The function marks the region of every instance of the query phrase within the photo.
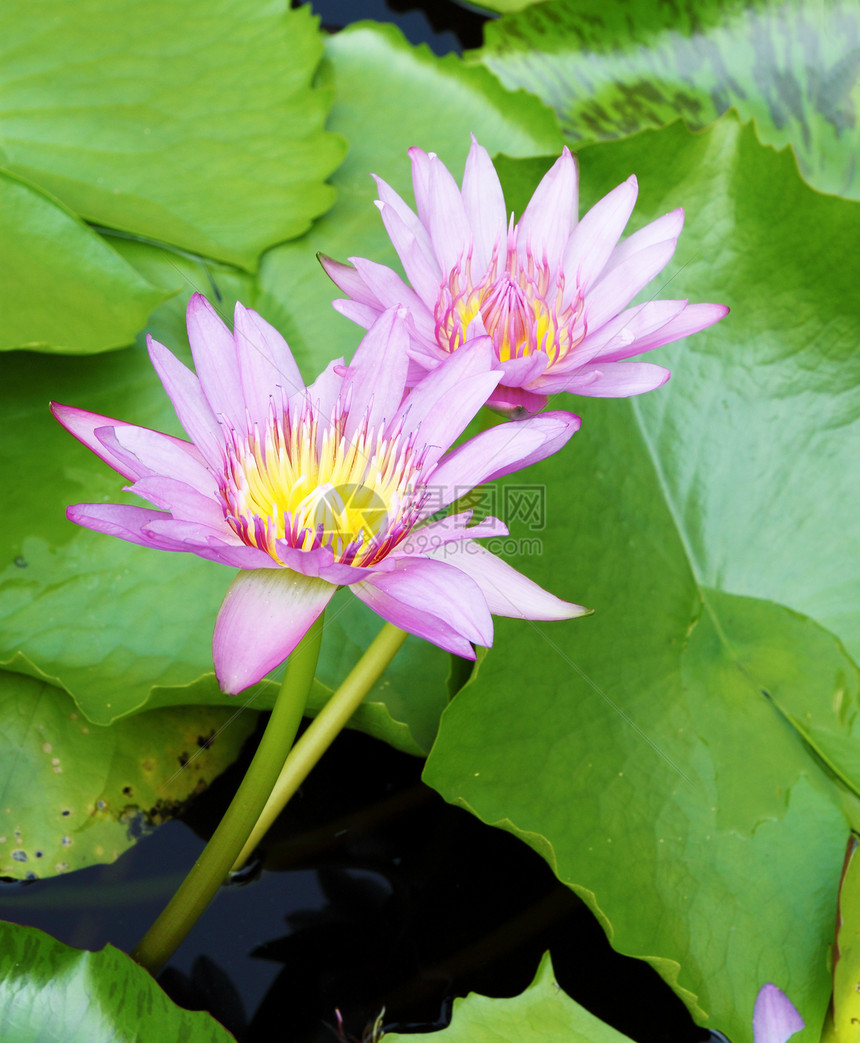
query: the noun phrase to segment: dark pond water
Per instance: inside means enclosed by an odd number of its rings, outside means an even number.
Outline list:
[[[615,954],[591,913],[555,878],[544,861],[518,840],[447,804],[420,782],[421,762],[358,734],[344,733],[330,750],[267,838],[263,868],[246,885],[224,889],[158,980],[178,1003],[210,1011],[245,1043],[287,1038],[293,1043],[333,1043],[338,1009],[348,1033],[358,1038],[385,1006],[384,1024],[389,1029],[429,1031],[448,1022],[452,998],[474,991],[493,996],[513,996],[528,987],[543,953],[549,949],[560,984],[570,995],[639,1043],[695,1043],[711,1037],[693,1024],[679,1000],[647,964]],[[189,809],[184,820],[170,823],[146,837],[111,866],[95,867],[59,879],[0,886],[0,918],[39,927],[73,946],[96,949],[108,941],[127,951],[135,944],[168,899],[220,817],[244,767],[237,764]]]
[[[320,16],[322,27],[329,31],[336,31],[353,22],[368,19],[396,24],[408,40],[414,44],[426,43],[437,55],[480,47],[483,41],[483,25],[492,16],[466,4],[459,4],[446,0],[429,0],[423,4],[401,0],[314,0],[311,7]],[[302,6],[300,2],[293,0],[292,6]]]

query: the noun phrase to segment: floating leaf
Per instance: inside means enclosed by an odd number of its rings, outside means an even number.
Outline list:
[[[753,131],[728,118],[697,136],[678,125],[581,151],[582,187],[595,198],[635,170],[642,188],[636,219],[642,223],[683,202],[689,215],[674,269],[666,272],[686,297],[727,302],[734,311],[721,325],[656,353],[673,368],[673,378],[659,392],[624,401],[558,398],[583,416],[583,428],[569,448],[529,472],[529,480],[547,490],[542,552],[512,560],[553,591],[596,609],[589,619],[552,624],[499,621],[493,653],[445,712],[425,776],[445,797],[524,837],[590,905],[620,951],[649,959],[698,1017],[740,1043],[750,1043],[750,1016],[760,984],[771,980],[790,996],[809,1026],[797,1041],[817,1041],[831,992],[826,964],[845,837],[860,805],[860,680],[850,652],[860,652],[860,536],[844,480],[857,467],[860,403],[860,322],[853,304],[860,213],[854,204],[814,194],[798,178],[790,156],[761,147]]]
[[[541,0],[478,0],[473,6],[500,13],[508,13],[522,10],[537,3],[543,2]]]
[[[145,279],[77,216],[38,187],[16,176],[0,169],[0,240],[3,252],[0,305],[4,320],[0,337],[0,350],[26,348],[72,353],[98,352],[130,343],[156,305],[168,295]]]
[[[551,1040],[563,1040],[567,1043],[631,1043],[628,1038],[594,1016],[564,993],[555,980],[548,952],[543,958],[534,981],[521,995],[507,999],[493,999],[473,993],[454,1000],[451,1025],[444,1030],[430,1033],[386,1033],[384,1039],[389,1043],[407,1043],[411,1040],[437,1040],[441,1043],[546,1043]]]
[[[551,0],[486,25],[486,47],[473,55],[510,88],[527,88],[554,108],[571,143],[604,140],[663,125],[682,116],[692,128],[702,129],[733,106],[745,121],[754,118],[761,140],[778,148],[791,144],[803,177],[818,190],[860,200],[860,171],[855,160],[860,146],[857,113],[860,97],[860,10],[848,0],[691,0],[669,5],[636,0],[621,5],[592,0]]]
[[[858,838],[853,832],[848,841],[839,892],[836,928],[836,941],[833,954],[833,1019],[836,1038],[840,1043],[853,1043],[857,1040],[860,1023],[860,860],[857,856]]]
[[[234,1038],[206,1012],[188,1011],[173,1004],[148,973],[111,944],[94,953],[69,948],[38,929],[0,922],[0,1037],[9,1043],[49,1043],[61,1037],[64,1043],[139,1043],[158,1038],[194,1043],[235,1043]]]
[[[179,6],[162,0],[130,5],[118,0],[82,0],[72,5],[53,0],[34,5],[17,0],[4,6],[0,15],[0,143],[6,167],[44,188],[89,221],[252,269],[264,248],[302,233],[333,202],[333,190],[323,182],[344,156],[344,142],[322,129],[331,95],[310,85],[322,50],[316,19],[307,7],[291,10],[287,0],[250,5],[240,0],[189,0]]]
[[[154,710],[108,727],[94,725],[81,715],[68,694],[43,681],[0,670],[0,719],[4,720],[0,748],[0,876],[22,879],[51,876],[97,863],[112,862],[139,837],[172,815],[189,797],[201,791],[238,756],[241,746],[256,724],[255,712],[236,713],[223,707],[182,707]]]

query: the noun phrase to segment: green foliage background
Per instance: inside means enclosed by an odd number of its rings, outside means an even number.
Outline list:
[[[205,780],[236,753],[256,710],[271,704],[271,681],[242,696],[240,721],[219,732],[237,704],[218,692],[211,671],[210,631],[231,572],[183,555],[161,555],[71,526],[62,513],[69,502],[122,499],[121,480],[50,420],[50,398],[181,435],[143,350],[144,327],[182,356],[184,303],[194,289],[207,293],[229,321],[235,299],[257,308],[285,333],[308,380],[332,358],[352,354],[361,332],[329,307],[337,293],[319,268],[316,252],[397,263],[374,206],[373,171],[410,198],[408,146],[436,151],[459,178],[472,130],[497,159],[510,206],[519,211],[565,141],[579,153],[583,210],[635,171],[641,192],[630,230],[682,204],[688,216],[677,254],[655,293],[730,304],[729,319],[656,355],[674,374],[661,391],[628,401],[561,398],[554,406],[579,412],[584,427],[565,451],[520,478],[546,487],[546,528],[513,530],[541,544],[512,563],[559,595],[595,608],[591,618],[557,625],[499,621],[494,649],[447,709],[449,660],[436,649],[411,639],[355,720],[358,726],[428,760],[425,779],[446,797],[529,842],[594,910],[618,949],[651,961],[702,1023],[749,1043],[754,995],[769,980],[789,994],[808,1024],[798,1041],[817,1041],[831,992],[827,959],[846,835],[858,822],[858,409],[857,10],[843,2],[687,2],[672,8],[547,0],[488,24],[486,46],[462,59],[408,46],[393,28],[364,23],[325,40],[309,9],[274,2],[173,5],[95,0],[71,8],[53,2],[55,17],[38,19],[24,4],[7,5],[0,64],[0,297],[5,315],[0,372],[5,515],[0,537],[0,764],[0,815],[17,816],[25,779],[48,770],[33,708],[44,707],[63,745],[62,767],[27,814],[47,871],[59,864],[57,802],[87,809],[127,785],[148,787],[141,811],[183,800],[199,781],[174,769],[197,725],[218,732]],[[344,591],[330,609],[313,707],[319,707],[374,633],[375,620]],[[102,841],[75,845],[77,865],[114,856],[126,844],[122,804],[109,800]],[[146,775],[122,730],[152,721],[167,735]],[[25,876],[33,864],[8,857],[0,872]],[[99,738],[84,745],[70,722]]]

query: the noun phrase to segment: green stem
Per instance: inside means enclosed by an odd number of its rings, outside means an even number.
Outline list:
[[[324,619],[320,615],[288,659],[285,675],[270,718],[255,755],[237,792],[215,832],[195,864],[166,907],[133,952],[132,957],[154,975],[164,966],[185,938],[227,877],[231,866],[263,809],[275,783],[300,724],[316,669]]]
[[[408,635],[387,622],[350,673],[309,726],[290,752],[263,811],[232,867],[233,872],[240,870],[286,804],[360,705],[367,693],[380,677]]]

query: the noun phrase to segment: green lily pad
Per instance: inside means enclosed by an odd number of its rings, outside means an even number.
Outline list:
[[[334,192],[323,182],[344,156],[344,142],[323,129],[331,95],[310,85],[323,49],[317,23],[308,6],[292,10],[286,0],[250,6],[240,0],[191,0],[178,6],[161,0],[131,6],[111,0],[84,0],[72,5],[53,0],[35,6],[19,1],[4,6],[0,19],[0,146],[6,167],[47,190],[88,221],[160,241],[253,270],[263,249],[301,233],[332,204]]]
[[[670,123],[681,115],[693,129],[701,129],[734,106],[744,121],[754,120],[762,141],[777,148],[791,145],[802,175],[817,190],[860,200],[860,172],[855,164],[860,142],[856,113],[860,97],[860,65],[857,60],[860,10],[848,0],[754,0],[742,4],[728,0],[692,0],[682,5],[666,5],[637,0],[621,5],[591,0],[551,0],[487,24],[485,47],[470,56],[494,72],[508,88],[526,88],[555,108],[570,143],[610,139]]]
[[[798,177],[790,155],[761,147],[752,129],[729,118],[694,136],[680,124],[580,152],[584,206],[635,170],[642,185],[636,220],[642,222],[683,203],[688,223],[665,281],[693,300],[724,300],[734,311],[721,325],[655,354],[674,374],[660,391],[626,401],[557,398],[583,416],[583,428],[569,448],[529,472],[529,480],[546,489],[546,528],[539,533],[541,552],[510,559],[556,593],[595,608],[594,616],[566,624],[499,622],[493,654],[445,712],[424,777],[448,799],[521,836],[590,904],[618,950],[650,960],[700,1020],[740,1043],[751,1043],[750,1015],[759,986],[771,980],[790,996],[808,1025],[798,1042],[818,1040],[831,991],[826,962],[848,827],[860,821],[858,637],[860,630],[860,535],[845,477],[856,472],[860,405],[860,322],[853,305],[860,213],[854,204],[814,194]]]
[[[61,1037],[65,1043],[146,1043],[156,1037],[193,1043],[230,1043],[235,1038],[207,1013],[187,1011],[175,1005],[144,969],[110,944],[97,953],[71,949],[36,928],[0,923],[0,1035],[5,1043],[51,1043]]]
[[[222,707],[178,707],[151,711],[109,727],[89,723],[66,693],[44,681],[0,670],[0,719],[4,720],[0,745],[0,877],[23,879],[52,876],[97,863],[112,862],[138,838],[168,818],[192,796],[201,791],[233,761],[257,722],[254,712],[237,713]]]
[[[562,1039],[569,1043],[630,1043],[629,1039],[590,1013],[564,993],[555,980],[548,952],[542,960],[534,981],[521,995],[507,999],[495,999],[475,994],[454,1000],[451,1026],[439,1032],[406,1034],[386,1033],[384,1038],[391,1043],[406,1043],[410,1040],[438,1040],[442,1043],[544,1043]]]
[[[0,283],[0,308],[4,317],[0,349],[31,348],[69,353],[98,352],[130,343],[156,305],[168,295],[139,274],[100,237],[64,205],[33,184],[9,172],[0,170],[0,236],[6,261]]]
[[[522,10],[537,3],[543,2],[543,0],[479,0],[473,4],[475,7],[500,13],[510,13]]]

